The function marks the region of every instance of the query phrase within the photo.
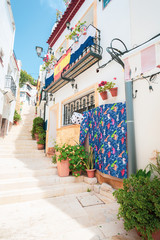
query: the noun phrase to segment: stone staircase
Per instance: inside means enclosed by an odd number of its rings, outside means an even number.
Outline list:
[[[23,110],[22,117],[22,122],[17,126],[13,126],[10,132],[4,139],[0,139],[0,204],[4,204],[20,202],[34,200],[42,198],[49,198],[58,196],[62,196],[68,194],[86,192],[88,188],[93,190],[93,186],[84,182],[83,183],[84,177],[83,176],[76,178],[71,176],[62,178],[57,175],[57,170],[56,165],[53,164],[49,158],[45,157],[45,154],[43,150],[37,150],[37,146],[36,141],[32,140],[30,131],[31,131],[33,120],[35,116],[34,113],[34,107],[27,107]]]

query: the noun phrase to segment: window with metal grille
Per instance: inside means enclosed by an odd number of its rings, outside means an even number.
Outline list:
[[[83,113],[85,111],[95,108],[95,92],[91,92],[75,100],[64,105],[64,110],[63,121],[63,125],[67,125],[72,124],[71,120],[70,120],[73,113],[74,112]]]

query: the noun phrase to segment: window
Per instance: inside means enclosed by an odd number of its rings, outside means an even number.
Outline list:
[[[70,119],[73,113],[74,112],[83,113],[85,111],[95,108],[95,93],[93,92],[90,93],[75,100],[64,105],[64,110],[63,125],[67,125],[72,124],[71,120]]]
[[[104,8],[108,5],[111,0],[103,0],[103,8]]]

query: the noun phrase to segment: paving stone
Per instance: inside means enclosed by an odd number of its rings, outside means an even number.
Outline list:
[[[104,204],[101,200],[94,195],[90,195],[82,197],[77,197],[77,198],[83,207],[86,207],[100,204]]]
[[[93,185],[97,183],[97,178],[92,178],[84,177],[84,182],[86,182],[88,184]]]

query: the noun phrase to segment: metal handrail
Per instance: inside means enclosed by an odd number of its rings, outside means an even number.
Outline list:
[[[91,24],[87,27],[88,30],[89,26],[91,26],[96,29],[97,33],[98,31],[98,36],[92,39],[94,39],[94,40],[98,39],[98,44],[94,43],[95,44],[99,46],[100,48],[100,30],[96,28],[96,27]],[[75,44],[73,43],[66,51],[66,52],[70,49],[72,49],[72,46]],[[63,56],[64,54],[57,60],[57,64]],[[81,34],[79,38],[83,35]]]

